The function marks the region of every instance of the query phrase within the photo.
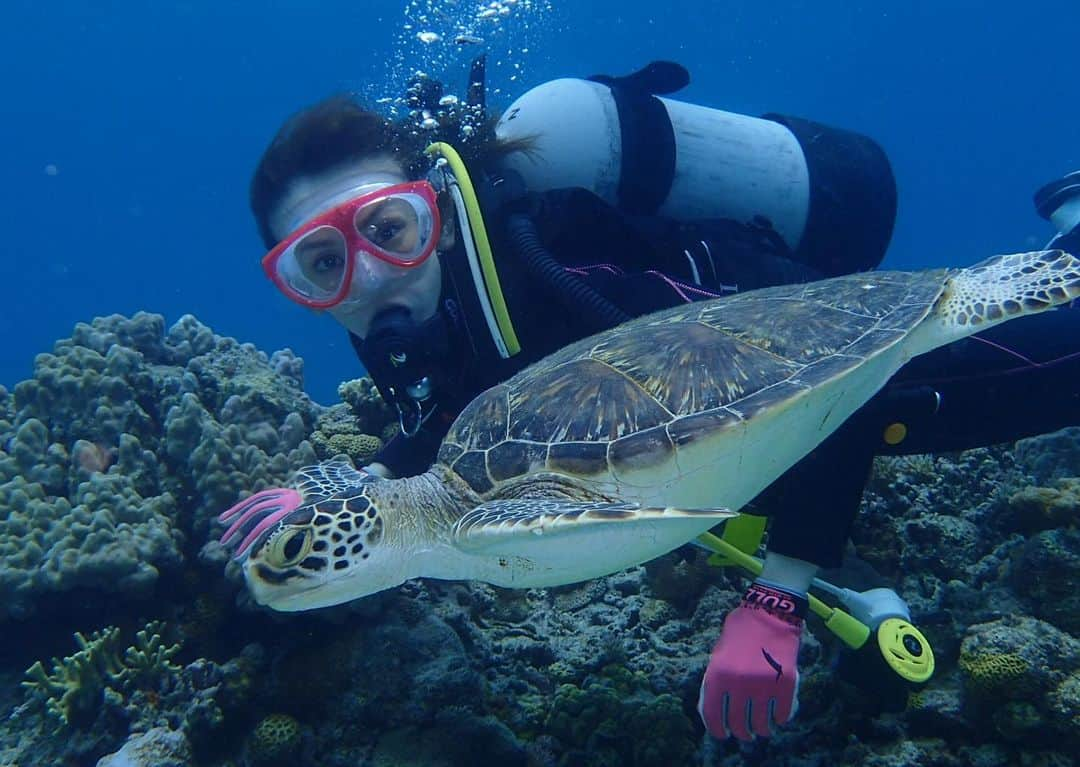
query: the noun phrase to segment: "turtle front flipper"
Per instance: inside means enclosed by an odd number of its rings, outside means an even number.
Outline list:
[[[651,508],[624,502],[588,502],[560,499],[515,499],[489,501],[464,514],[452,528],[452,543],[458,550],[479,560],[478,578],[499,585],[515,587],[537,587],[561,585],[598,577],[648,561],[685,543],[718,524],[738,514],[727,509],[701,509]]]

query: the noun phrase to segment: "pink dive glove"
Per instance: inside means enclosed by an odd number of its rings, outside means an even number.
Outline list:
[[[799,678],[797,660],[807,603],[806,595],[792,592],[764,581],[756,581],[749,587],[740,605],[726,617],[721,635],[712,651],[700,690],[698,711],[709,733],[718,739],[733,735],[741,740],[751,740],[754,735],[766,737],[771,736],[773,725],[784,724],[793,717],[798,707],[797,694]]]

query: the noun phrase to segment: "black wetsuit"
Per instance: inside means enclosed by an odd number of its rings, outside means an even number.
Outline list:
[[[498,271],[522,351],[507,360],[479,349],[487,329],[469,325],[466,303],[474,299],[461,267],[463,252],[443,254],[444,289],[441,310],[451,328],[455,385],[439,394],[439,408],[414,437],[395,437],[375,459],[400,477],[420,473],[433,462],[442,437],[461,408],[479,392],[562,347],[599,329],[572,304],[525,270],[511,245],[507,225],[510,214],[526,213],[535,224],[544,245],[559,263],[630,317],[730,292],[817,279],[840,272],[874,267],[875,261],[825,269],[796,262],[781,240],[766,227],[717,220],[678,224],[669,221],[630,219],[586,190],[574,189],[522,196],[482,206]],[[838,566],[874,454],[953,450],[1013,440],[1080,422],[1080,310],[1064,310],[1017,320],[914,359],[842,428],[755,499],[751,510],[772,516],[769,550],[829,567]],[[894,445],[883,440],[884,429],[895,422],[906,426],[906,438]]]

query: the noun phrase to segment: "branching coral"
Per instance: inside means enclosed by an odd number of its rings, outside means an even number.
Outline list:
[[[117,679],[124,670],[119,653],[120,633],[119,628],[110,627],[86,637],[77,631],[74,637],[80,649],[73,655],[60,659],[53,657],[51,673],[46,671],[41,661],[35,662],[26,672],[27,678],[21,685],[45,702],[47,710],[66,724],[76,725],[85,721],[98,707],[106,687]]]
[[[65,725],[77,727],[89,724],[93,719],[107,690],[127,696],[136,690],[157,690],[172,683],[180,673],[180,667],[171,662],[180,649],[180,644],[167,645],[161,635],[165,625],[155,620],[136,633],[134,644],[121,651],[121,631],[115,627],[108,627],[87,637],[77,632],[74,636],[79,649],[74,655],[63,658],[53,658],[51,672],[38,660],[26,672],[27,679],[21,683],[31,696],[43,702],[47,710]]]
[[[180,672],[180,667],[171,661],[180,651],[180,643],[167,645],[161,635],[164,630],[164,622],[154,621],[136,633],[134,644],[124,652],[124,667],[120,674],[124,682],[138,689],[153,689]]]

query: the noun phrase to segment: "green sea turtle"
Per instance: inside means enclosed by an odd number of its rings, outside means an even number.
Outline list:
[[[681,306],[637,319],[562,349],[476,397],[453,423],[429,472],[401,480],[374,479],[339,461],[300,470],[293,488],[264,491],[228,510],[220,519],[231,524],[222,541],[241,541],[237,554],[255,600],[279,610],[302,610],[339,603],[386,589],[415,577],[479,580],[510,587],[552,586],[593,578],[644,562],[689,541],[725,519],[816,446],[877,391],[909,358],[1006,320],[1062,304],[1080,295],[1080,261],[1058,250],[995,257],[968,269],[862,273],[806,284],[783,286]]]

